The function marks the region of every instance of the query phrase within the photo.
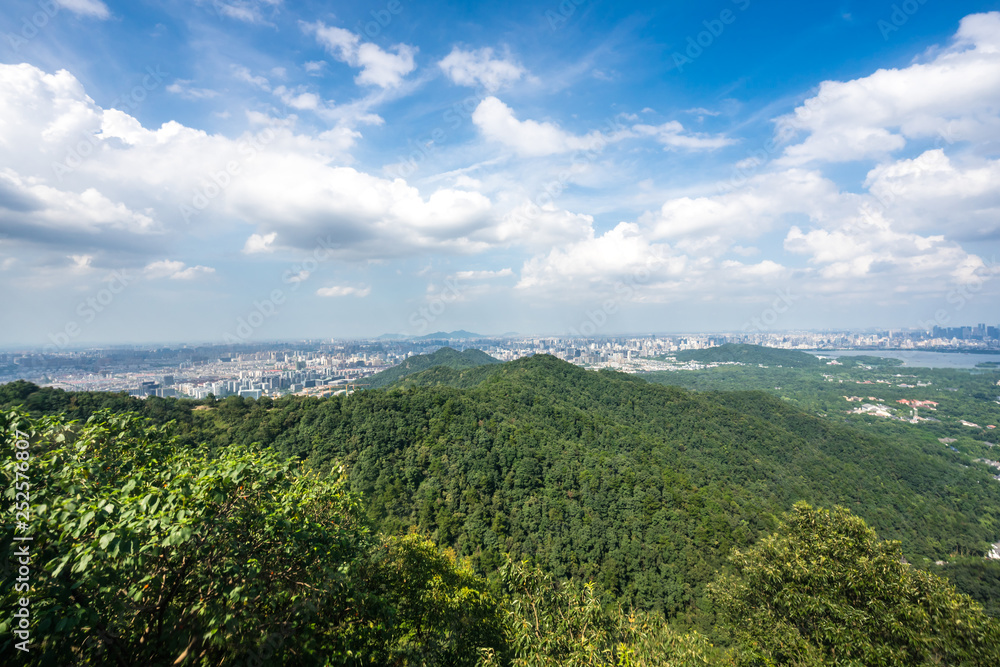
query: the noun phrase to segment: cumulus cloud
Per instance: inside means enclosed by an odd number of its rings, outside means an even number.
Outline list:
[[[162,245],[189,233],[195,221],[202,230],[246,229],[251,235],[243,251],[260,253],[272,247],[313,250],[319,239],[330,239],[340,254],[358,258],[405,256],[428,248],[465,253],[489,248],[488,240],[471,238],[493,223],[493,203],[483,194],[445,187],[424,195],[401,179],[387,180],[336,163],[347,161],[346,152],[358,134],[341,127],[312,136],[296,133],[293,125],[261,117],[262,127],[234,139],[194,129],[172,121],[152,130],[122,111],[99,108],[70,73],[48,74],[30,65],[0,66],[0,142],[8,149],[0,153],[0,232],[40,246],[76,244],[80,247],[118,248],[128,244],[142,252],[162,252]]]
[[[186,266],[184,262],[175,260],[160,260],[148,264],[144,269],[143,273],[145,277],[151,279],[192,280],[208,276],[215,273],[215,269],[204,266]]]
[[[874,168],[868,173],[865,184],[874,197],[871,208],[892,217],[899,227],[918,231],[945,232],[955,239],[979,240],[1000,238],[1000,160],[974,160],[967,164],[955,164],[941,148],[926,151],[915,158],[884,163]]]
[[[592,132],[584,136],[577,136],[563,130],[553,123],[530,120],[521,121],[516,118],[512,109],[495,97],[490,96],[480,102],[473,114],[472,120],[486,138],[503,144],[515,150],[518,154],[526,156],[542,156],[579,150],[590,150],[602,148],[608,140],[599,132]]]
[[[242,251],[246,254],[253,254],[271,252],[273,249],[273,243],[277,237],[277,233],[273,232],[265,235],[257,234],[252,234],[247,240]]]
[[[480,86],[488,92],[492,93],[522,78],[525,74],[524,68],[509,58],[493,58],[493,49],[487,48],[471,51],[463,50],[456,46],[447,56],[437,63],[442,70],[455,84],[472,87]]]
[[[150,234],[157,231],[157,225],[149,215],[131,209],[123,203],[112,200],[94,188],[87,188],[78,193],[59,189],[19,175],[7,167],[0,172],[0,209],[6,209],[5,222],[1,227],[10,236],[39,240],[54,233],[68,234],[73,240],[88,236],[94,237],[104,233]]]
[[[354,296],[360,298],[367,297],[371,292],[371,286],[329,286],[317,290],[317,295],[321,297],[335,297]]]
[[[937,137],[947,142],[988,140],[1000,134],[1000,120],[996,112],[1000,98],[1000,11],[966,16],[961,22],[952,45],[926,62],[899,69],[880,69],[869,76],[849,81],[824,81],[815,96],[807,100],[791,114],[777,119],[779,136],[806,133],[805,139],[785,148],[782,163],[799,165],[815,161],[836,162],[864,159],[882,159],[904,147],[910,140]]]
[[[742,188],[718,196],[682,197],[667,200],[657,213],[644,218],[655,238],[708,237],[719,234],[726,239],[754,238],[778,226],[784,216],[795,213],[808,215],[819,221],[845,206],[836,185],[817,171],[791,169],[782,172],[762,174],[754,177]]]
[[[551,203],[540,206],[529,201],[506,213],[496,225],[484,231],[484,237],[495,243],[506,244],[515,244],[533,250],[547,249],[554,246],[585,239],[593,234],[593,216],[575,213],[557,207]]]
[[[517,287],[523,289],[557,286],[561,288],[567,288],[575,283],[579,287],[584,287],[593,282],[606,282],[627,279],[649,269],[654,265],[676,275],[684,270],[684,258],[670,257],[670,248],[664,244],[651,244],[637,224],[622,222],[612,229],[599,236],[592,233],[585,239],[561,248],[554,248],[548,254],[533,257],[524,264]]]
[[[480,102],[473,114],[472,120],[486,138],[508,146],[523,156],[545,156],[581,150],[599,151],[610,144],[633,138],[644,138],[651,137],[668,149],[711,150],[730,145],[735,141],[724,136],[687,132],[681,123],[672,121],[656,126],[637,124],[630,127],[615,122],[607,134],[597,131],[593,131],[583,136],[575,135],[564,130],[554,123],[518,119],[511,108],[493,95]]]
[[[396,44],[387,52],[371,42],[362,42],[360,36],[343,28],[328,26],[321,22],[301,24],[304,31],[315,36],[318,42],[335,58],[351,66],[362,70],[355,80],[359,85],[373,85],[384,89],[398,87],[403,81],[404,77],[415,69],[414,56],[417,48],[404,44]]]

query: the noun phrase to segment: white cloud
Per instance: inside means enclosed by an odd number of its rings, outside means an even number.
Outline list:
[[[512,277],[514,274],[511,268],[505,268],[497,271],[487,270],[469,270],[456,272],[455,278],[459,280],[489,280],[506,277]]]
[[[1000,238],[1000,160],[976,160],[964,165],[957,165],[940,149],[925,151],[914,159],[906,159],[879,165],[868,173],[865,184],[875,198],[870,207],[891,217],[899,228],[944,233],[959,239]]]
[[[371,292],[371,286],[329,286],[317,290],[317,295],[323,297],[335,297],[354,296],[360,298],[367,297]]]
[[[727,243],[743,238],[755,238],[779,225],[784,216],[795,213],[808,215],[818,221],[841,209],[845,205],[835,184],[816,171],[793,169],[782,172],[762,174],[754,177],[742,188],[718,196],[684,197],[667,200],[656,214],[643,218],[644,222],[650,225],[654,238],[708,237],[721,234]]]
[[[509,58],[495,59],[491,48],[484,48],[473,51],[465,51],[456,46],[447,56],[438,63],[443,72],[456,84],[471,87],[480,86],[491,94],[520,79],[525,73],[525,69]]]
[[[469,254],[490,247],[487,238],[472,238],[495,223],[492,201],[480,193],[444,187],[424,195],[401,179],[387,180],[341,165],[351,158],[346,152],[359,135],[348,128],[335,128],[317,135],[297,134],[293,122],[279,124],[264,115],[255,129],[235,138],[196,130],[172,121],[150,130],[125,112],[99,108],[70,73],[47,74],[30,65],[0,65],[0,174],[0,209],[8,236],[42,247],[111,248],[129,247],[139,253],[162,254],[163,246],[192,234],[193,224],[203,234],[239,229],[258,237],[243,246],[249,252],[273,246],[313,250],[318,239],[331,239],[340,255],[355,258],[398,257],[431,249]]]
[[[167,86],[166,90],[172,94],[176,94],[186,99],[190,99],[194,100],[201,99],[209,99],[219,96],[218,92],[211,89],[192,87],[192,80],[183,80],[179,79]]]
[[[148,279],[157,279],[168,278],[174,280],[192,280],[208,276],[215,273],[215,269],[210,267],[200,266],[187,267],[184,262],[173,260],[159,260],[149,264],[144,268],[143,273]]]
[[[495,97],[490,96],[480,102],[473,114],[472,120],[485,137],[508,146],[521,155],[528,156],[542,156],[579,150],[601,149],[607,143],[607,139],[599,132],[592,132],[584,136],[579,136],[568,133],[552,123],[531,120],[519,121],[515,116],[512,109]]]
[[[663,244],[650,244],[636,224],[623,222],[598,237],[592,233],[588,238],[530,259],[523,266],[517,288],[524,289],[557,286],[565,290],[575,284],[577,289],[585,289],[591,281],[604,282],[626,279],[643,271],[648,272],[651,266],[663,267],[668,264],[671,273],[677,274],[685,268],[683,259],[668,257],[669,247]]]
[[[383,88],[394,88],[401,85],[405,76],[415,69],[414,56],[417,48],[404,44],[398,44],[392,47],[392,52],[385,51],[375,44],[368,42],[361,42],[360,36],[345,29],[333,26],[327,26],[323,22],[301,23],[302,29],[308,34],[314,34],[317,40],[335,58],[353,67],[361,68],[361,72],[354,80],[360,85],[373,85]]]
[[[784,136],[806,132],[805,140],[785,148],[782,163],[799,165],[814,161],[835,162],[874,158],[881,159],[901,149],[912,139],[940,137],[942,141],[988,141],[1000,134],[1000,119],[996,114],[1000,98],[1000,11],[966,16],[961,22],[952,46],[940,52],[929,61],[900,69],[881,69],[869,76],[845,82],[827,80],[821,84],[817,95],[807,100],[791,114],[777,119],[779,135]]]
[[[273,246],[274,242],[277,237],[277,233],[273,232],[265,235],[257,234],[252,234],[247,240],[242,251],[246,254],[250,254],[265,253],[273,251]]]
[[[239,80],[252,85],[263,90],[270,92],[271,88],[268,79],[262,76],[252,74],[249,69],[243,66],[233,66],[233,72],[235,77]]]
[[[306,91],[300,87],[293,90],[289,89],[284,86],[279,86],[273,91],[286,105],[298,110],[310,110],[314,111],[320,108],[321,104],[321,100],[317,94]]]
[[[149,215],[132,210],[123,203],[113,201],[94,188],[88,188],[79,193],[56,188],[19,175],[11,169],[5,169],[0,172],[0,209],[5,209],[7,228],[10,232],[37,238],[56,232],[82,234],[93,236],[105,232],[113,232],[133,234],[149,234],[157,231],[157,225]]]
[[[723,136],[687,132],[681,123],[672,121],[656,126],[637,124],[629,128],[618,123],[608,135],[595,130],[582,137],[567,132],[554,123],[529,120],[519,121],[511,108],[493,95],[480,102],[473,114],[472,120],[486,138],[507,145],[523,156],[544,156],[582,150],[601,150],[609,144],[632,138],[652,137],[668,149],[675,148],[691,150],[712,150],[733,144],[733,140]]]
[[[680,148],[690,150],[711,150],[731,145],[736,141],[720,135],[710,135],[699,133],[687,133],[681,123],[676,121],[670,121],[659,126],[654,126],[639,124],[633,126],[632,130],[636,135],[653,137],[667,148]]]
[[[100,0],[55,0],[56,4],[79,16],[83,16],[100,19],[104,20],[110,18],[110,11],[106,4]]]
[[[264,8],[274,8],[282,4],[282,0],[212,0],[213,8],[222,16],[250,23],[266,23],[263,13]]]
[[[484,231],[483,236],[494,243],[517,245],[536,251],[588,238],[593,235],[593,217],[589,215],[572,213],[549,203],[539,206],[529,201],[515,208],[504,215],[498,224]]]

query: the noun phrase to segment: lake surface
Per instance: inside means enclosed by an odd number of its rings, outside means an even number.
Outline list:
[[[834,358],[844,356],[868,356],[901,359],[906,367],[941,368],[975,368],[976,364],[984,362],[1000,362],[1000,354],[975,354],[956,352],[917,351],[897,350],[821,350],[823,351],[808,351],[817,356],[828,358]]]

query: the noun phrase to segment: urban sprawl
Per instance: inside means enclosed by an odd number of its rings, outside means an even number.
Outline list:
[[[936,327],[928,331],[721,333],[587,337],[549,336],[480,336],[465,332],[436,334],[415,339],[389,336],[365,340],[334,340],[222,345],[121,346],[71,350],[10,350],[0,353],[0,384],[20,379],[70,390],[126,392],[134,396],[187,397],[200,399],[236,395],[252,398],[277,397],[289,394],[325,396],[363,389],[365,378],[398,364],[413,355],[430,353],[446,345],[459,350],[477,348],[504,362],[533,354],[548,354],[588,368],[611,368],[627,372],[680,369],[697,365],[677,363],[670,355],[682,350],[701,349],[728,343],[745,343],[822,353],[839,350],[883,350],[1000,352],[1000,326],[981,325],[949,328]]]

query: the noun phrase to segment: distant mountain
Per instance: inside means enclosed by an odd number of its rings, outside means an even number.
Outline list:
[[[398,381],[407,376],[437,367],[443,367],[456,370],[468,369],[491,364],[497,364],[502,363],[493,357],[477,349],[469,349],[461,352],[449,347],[442,347],[433,353],[426,355],[416,355],[407,359],[400,364],[370,377],[367,381],[368,388],[378,388],[385,387]]]
[[[492,336],[488,336],[463,330],[459,330],[450,332],[440,331],[420,336],[412,336],[404,334],[392,333],[381,334],[378,338],[380,340],[450,340],[490,338]]]
[[[779,366],[797,368],[819,366],[825,363],[813,355],[802,351],[779,349],[747,344],[725,344],[720,346],[698,350],[689,350],[678,352],[675,356],[678,361],[692,361],[703,363],[739,362],[746,364],[762,364],[768,366]]]
[[[459,330],[451,332],[445,332],[441,331],[425,335],[415,338],[415,340],[447,340],[470,339],[479,339],[489,337],[483,335],[462,330]]]

